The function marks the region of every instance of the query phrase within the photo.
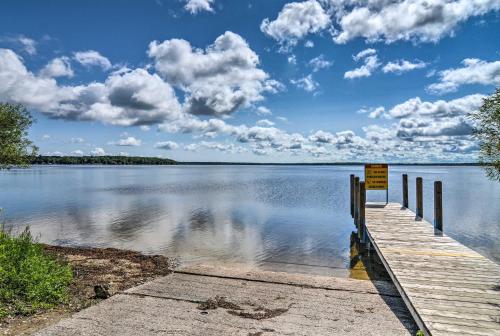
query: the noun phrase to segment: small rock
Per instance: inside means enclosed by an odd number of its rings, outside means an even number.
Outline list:
[[[109,286],[105,284],[104,285],[100,284],[99,285],[95,285],[94,288],[95,298],[100,299],[106,299],[110,297],[111,295],[109,291]]]

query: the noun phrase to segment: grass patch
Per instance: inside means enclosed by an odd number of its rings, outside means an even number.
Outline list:
[[[72,273],[69,265],[44,252],[43,248],[33,237],[28,228],[18,235],[12,235],[0,228],[0,319],[10,315],[26,315],[31,314],[40,309],[50,308],[67,300],[68,296],[68,286],[72,279]]]

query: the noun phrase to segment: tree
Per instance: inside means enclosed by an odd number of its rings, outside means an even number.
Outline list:
[[[36,155],[38,149],[28,138],[28,129],[33,124],[34,120],[28,110],[23,105],[15,105],[7,103],[0,103],[0,169],[10,168],[14,166],[25,166],[29,165]]]
[[[493,180],[500,181],[500,88],[497,88],[494,94],[484,100],[480,109],[476,112],[472,113],[472,117],[477,123],[474,132],[475,137],[480,141],[480,146],[479,161],[484,165],[488,177]]]

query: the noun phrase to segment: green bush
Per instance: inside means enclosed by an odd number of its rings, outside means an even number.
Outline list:
[[[49,308],[66,300],[68,295],[68,286],[73,277],[70,266],[45,253],[42,246],[34,240],[29,229],[25,229],[19,236],[13,236],[0,229],[0,318],[10,314],[29,314],[40,308]]]

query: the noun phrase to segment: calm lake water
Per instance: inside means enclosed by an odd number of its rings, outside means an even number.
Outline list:
[[[94,166],[36,166],[29,169],[0,172],[0,205],[4,210],[2,217],[9,227],[19,228],[29,225],[42,241],[53,244],[121,248],[178,257],[184,263],[241,264],[264,269],[328,273],[339,276],[349,276],[352,256],[350,237],[354,228],[349,210],[349,173],[363,174],[361,166],[131,166],[112,167]],[[413,211],[415,202],[414,178],[421,175],[424,180],[424,215],[431,223],[433,219],[433,180],[443,180],[444,229],[447,234],[500,264],[500,184],[486,179],[482,170],[477,167],[390,167],[390,201],[401,202],[401,173],[408,173],[410,181],[410,204]],[[368,201],[385,201],[385,192],[371,191],[367,195]]]

